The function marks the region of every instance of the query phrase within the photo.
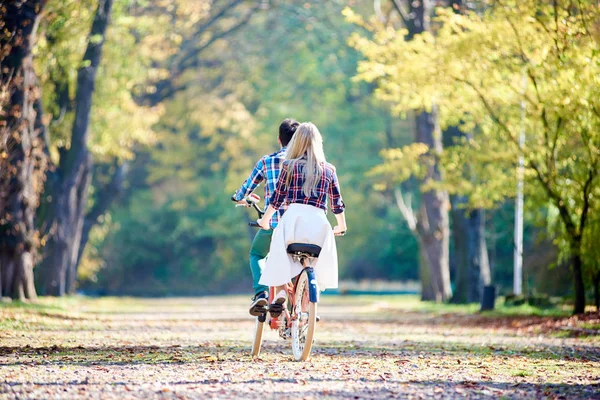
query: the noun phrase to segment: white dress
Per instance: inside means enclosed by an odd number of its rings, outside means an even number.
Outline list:
[[[302,271],[303,267],[299,262],[294,261],[291,255],[287,254],[287,246],[292,243],[304,243],[317,245],[321,247],[321,251],[319,257],[313,266],[320,290],[338,287],[338,263],[335,239],[332,228],[323,210],[314,206],[292,203],[287,209],[273,233],[268,256],[259,283],[268,286],[276,286],[285,284],[289,282]]]

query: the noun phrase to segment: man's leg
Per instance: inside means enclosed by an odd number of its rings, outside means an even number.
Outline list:
[[[273,230],[266,230],[260,229],[256,234],[251,247],[249,260],[253,279],[253,283],[254,293],[257,294],[268,290],[269,288],[258,283],[262,274],[262,270],[259,261],[265,258],[269,251]]]
[[[268,287],[258,284],[262,274],[262,269],[259,261],[265,258],[268,254],[273,230],[264,230],[260,229],[256,234],[251,247],[249,260],[253,279],[253,286],[255,294],[249,309],[250,315],[258,316],[264,312],[264,308],[268,302],[267,297],[268,299]]]

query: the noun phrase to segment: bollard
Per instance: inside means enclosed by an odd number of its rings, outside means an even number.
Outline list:
[[[495,306],[496,291],[496,287],[492,285],[484,286],[483,291],[481,303],[481,310],[479,311],[493,310]]]

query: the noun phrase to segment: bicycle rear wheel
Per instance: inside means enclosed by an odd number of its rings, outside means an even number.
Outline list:
[[[265,314],[256,318],[254,338],[251,355],[254,357],[258,356],[260,352],[262,344],[262,339],[264,330],[265,318]]]
[[[294,295],[294,308],[293,313],[295,317],[292,323],[292,348],[294,357],[296,361],[304,361],[309,358],[312,346],[316,324],[317,304],[310,301],[309,294],[309,285],[307,273],[302,272],[298,278]]]

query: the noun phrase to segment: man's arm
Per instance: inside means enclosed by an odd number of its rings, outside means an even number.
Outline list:
[[[252,193],[264,178],[264,158],[261,158],[257,163],[252,171],[250,175],[244,182],[240,188],[236,191],[232,197],[232,201],[239,202],[245,198]]]

